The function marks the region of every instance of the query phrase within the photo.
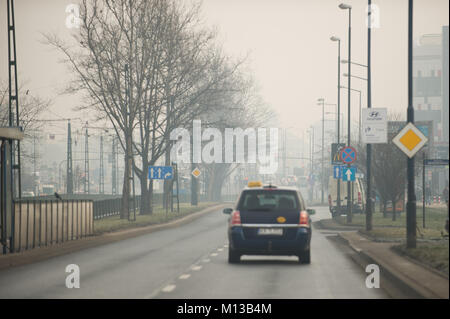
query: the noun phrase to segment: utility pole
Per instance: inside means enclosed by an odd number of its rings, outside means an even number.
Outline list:
[[[100,194],[104,194],[104,170],[103,155],[104,157],[103,148],[103,133],[100,137],[100,163],[99,182],[99,192]]]
[[[9,125],[10,127],[14,126],[14,116],[15,114],[16,121],[15,126],[20,127],[19,114],[18,87],[17,72],[17,63],[16,44],[15,29],[14,6],[14,0],[7,0],[7,13],[8,35],[8,66],[9,88]],[[13,140],[9,140],[11,155],[10,153],[12,168],[11,188],[13,191],[13,197],[21,198],[21,164],[20,160],[21,156],[20,147],[20,141],[13,142]],[[15,104],[15,111],[13,111],[13,104]],[[14,93],[12,85],[14,81]],[[16,147],[14,147],[14,143],[16,143]],[[15,169],[17,173],[13,173]]]
[[[90,193],[89,186],[89,154],[88,137],[89,139],[88,130],[88,122],[86,122],[85,135],[85,167],[84,171],[85,175],[84,186],[84,192],[85,194],[89,194]]]
[[[68,124],[68,129],[67,150],[67,160],[66,181],[66,193],[69,194],[73,194],[73,173],[72,152],[72,147],[71,128],[71,124],[69,119]]]
[[[415,157],[409,158],[408,156],[407,161],[407,208],[406,223],[407,231],[407,248],[416,248],[416,206],[415,183],[415,176],[414,171],[415,161]],[[413,54],[412,56],[413,44],[413,0],[409,0],[408,11],[408,98],[407,121],[409,123],[414,123],[414,113],[412,93],[413,91],[413,82],[412,75],[413,69],[412,64]]]

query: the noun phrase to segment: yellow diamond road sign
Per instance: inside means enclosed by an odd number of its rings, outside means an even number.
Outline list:
[[[398,147],[409,157],[411,158],[426,144],[428,140],[424,134],[416,127],[410,122],[393,138],[392,142]]]
[[[198,168],[196,168],[192,171],[192,175],[196,178],[198,178],[200,176],[201,172]]]

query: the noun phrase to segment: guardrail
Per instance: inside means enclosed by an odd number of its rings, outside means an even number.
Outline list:
[[[93,234],[93,200],[15,200],[13,203],[13,215],[10,244],[9,242],[10,252],[18,252],[38,247],[42,247],[67,241],[76,240]]]

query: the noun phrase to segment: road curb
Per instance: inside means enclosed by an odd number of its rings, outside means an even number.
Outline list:
[[[393,269],[379,260],[379,259],[367,252],[357,247],[349,240],[340,234],[338,236],[363,260],[363,264],[358,258],[351,258],[364,268],[369,264],[374,264],[378,265],[383,277],[392,285],[382,285],[385,291],[394,298],[433,299],[438,299],[442,298],[425,287],[419,285],[411,280],[406,276]]]
[[[138,227],[115,231],[87,237],[82,239],[63,243],[50,246],[37,248],[30,250],[12,254],[0,255],[0,271],[9,268],[42,261],[50,258],[68,254],[90,248],[127,239],[136,237],[158,231],[181,226],[187,224],[204,215],[225,207],[230,204],[218,204],[201,210],[178,219],[162,224],[151,225]]]

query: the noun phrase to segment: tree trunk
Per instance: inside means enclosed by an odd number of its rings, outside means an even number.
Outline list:
[[[146,174],[142,174],[141,179],[140,177],[141,191],[141,197],[140,214],[143,215],[149,214],[149,192],[147,184],[147,178]]]
[[[120,216],[121,219],[128,219],[129,215],[130,195],[130,175],[132,167],[132,162],[131,151],[132,143],[131,134],[127,134],[125,141],[125,164],[123,184],[122,199],[121,215]]]
[[[385,200],[383,200],[383,218],[387,218],[387,201]]]

